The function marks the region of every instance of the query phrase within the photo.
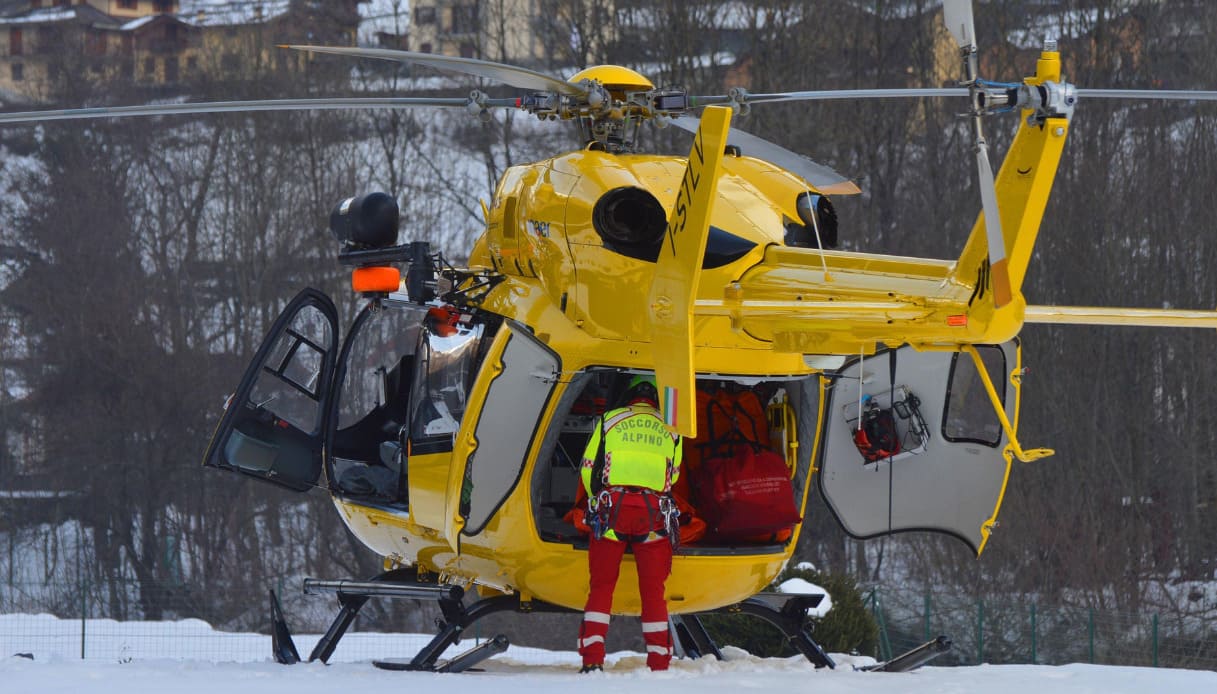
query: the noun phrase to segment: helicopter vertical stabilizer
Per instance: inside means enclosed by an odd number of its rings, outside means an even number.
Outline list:
[[[974,318],[982,319],[969,324],[985,333],[975,336],[983,342],[996,343],[1012,338],[1020,328],[1024,301],[1020,291],[1067,136],[1072,110],[1072,86],[1060,84],[1060,57],[1053,47],[1046,47],[1037,63],[1037,75],[1027,78],[1017,90],[1019,96],[1012,97],[1021,112],[1020,126],[996,177],[983,211],[977,220],[954,273],[961,283],[974,285],[969,307]],[[1001,242],[992,240],[991,229],[986,228],[986,215],[1000,216]],[[983,190],[987,159],[979,156]],[[990,250],[998,242],[1004,247]],[[998,311],[1009,305],[1012,310]]]
[[[688,437],[697,436],[695,373],[693,361],[693,309],[710,228],[711,207],[716,191],[731,119],[730,108],[713,106],[705,108],[690,154],[679,192],[669,218],[667,232],[658,258],[649,300],[656,377],[664,420],[670,430]]]

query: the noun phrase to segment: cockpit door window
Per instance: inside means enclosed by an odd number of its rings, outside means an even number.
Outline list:
[[[277,319],[255,356],[236,391],[230,398],[204,459],[205,465],[237,472],[297,491],[305,491],[317,485],[322,473],[323,417],[327,409],[337,349],[337,313],[332,301],[320,291],[309,288],[297,295]]]

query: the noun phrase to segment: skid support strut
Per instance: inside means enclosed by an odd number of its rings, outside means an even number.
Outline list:
[[[835,661],[815,642],[810,633],[811,626],[807,621],[807,610],[818,606],[824,596],[820,594],[804,595],[795,595],[779,593],[761,593],[739,603],[711,611],[713,613],[738,614],[747,614],[766,620],[782,631],[792,646],[801,653],[818,668],[826,667],[835,669]]]

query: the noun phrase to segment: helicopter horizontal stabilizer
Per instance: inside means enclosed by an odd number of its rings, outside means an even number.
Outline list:
[[[1217,310],[1203,310],[1066,306],[1036,306],[1026,306],[1025,319],[1026,323],[1073,325],[1097,325],[1155,327],[1217,328]]]
[[[714,106],[705,108],[689,157],[680,189],[669,217],[666,236],[656,264],[655,275],[649,297],[656,376],[664,419],[670,430],[688,437],[696,437],[696,400],[693,334],[693,312],[704,255],[710,230],[711,207],[716,191],[731,119],[731,108]]]

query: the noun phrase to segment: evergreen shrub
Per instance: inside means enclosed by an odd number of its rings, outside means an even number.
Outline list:
[[[877,655],[878,626],[871,612],[865,606],[855,581],[850,576],[823,573],[808,569],[786,569],[768,589],[776,591],[781,583],[792,578],[800,578],[825,589],[832,598],[833,607],[824,618],[809,618],[813,638],[826,652]],[[702,621],[711,637],[721,646],[735,646],[760,657],[787,657],[797,654],[778,628],[761,619],[745,615],[714,614],[702,616]]]

